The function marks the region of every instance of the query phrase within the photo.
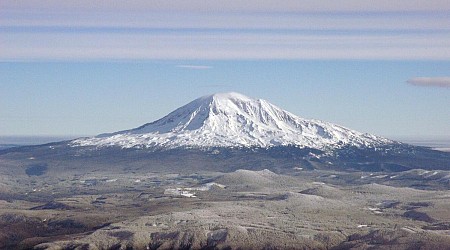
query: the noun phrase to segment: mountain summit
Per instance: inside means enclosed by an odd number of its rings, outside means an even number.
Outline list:
[[[374,147],[393,143],[390,140],[376,136],[362,133],[334,124],[317,120],[303,119],[272,104],[262,99],[253,99],[238,93],[220,93],[201,97],[177,109],[166,116],[154,122],[146,124],[134,129],[108,134],[104,134],[90,138],[81,138],[73,141],[72,146],[95,146],[99,147],[112,146],[118,146],[124,148],[146,148],[157,147],[167,148],[190,147],[267,147],[292,145],[300,147],[314,148],[322,150],[340,148],[345,146],[368,147]]]

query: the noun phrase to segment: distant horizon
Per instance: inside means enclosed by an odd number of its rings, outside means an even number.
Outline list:
[[[41,138],[65,138],[69,139],[72,138],[89,137],[93,137],[101,134],[108,133],[112,133],[117,132],[123,130],[116,130],[114,131],[109,131],[101,132],[97,134],[80,134],[76,135],[72,134],[28,134],[6,135],[0,135],[0,144],[2,138]],[[450,140],[450,135],[387,135],[373,134],[375,135],[398,141],[405,140],[415,140],[419,141],[434,140]],[[138,127],[144,124],[142,124],[129,128],[130,129]]]
[[[62,141],[75,139],[83,137],[92,137],[97,135],[18,135],[14,136],[10,135],[0,135],[0,145],[15,145],[20,146],[33,145],[37,145],[49,143]],[[440,136],[422,137],[400,136],[383,136],[386,138],[397,141],[418,146],[432,147],[441,148],[450,148],[450,136]]]

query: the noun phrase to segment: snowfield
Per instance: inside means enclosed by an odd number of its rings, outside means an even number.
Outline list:
[[[282,109],[262,99],[253,99],[238,93],[220,93],[199,98],[177,109],[161,119],[134,129],[108,134],[104,134],[90,138],[81,138],[71,142],[70,146],[92,146],[101,147],[118,146],[124,148],[149,148],[153,147],[166,148],[191,147],[199,148],[224,147],[267,147],[292,145],[323,150],[340,148],[344,146],[369,147],[375,147],[392,143],[393,141],[373,135],[359,132],[334,124],[317,120],[304,119]]]

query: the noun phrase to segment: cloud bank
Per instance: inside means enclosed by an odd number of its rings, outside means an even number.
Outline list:
[[[375,59],[402,60],[450,60],[450,4],[446,1],[411,1],[399,0],[393,5],[391,1],[381,0],[376,2],[360,0],[328,1],[255,1],[182,0],[166,1],[95,1],[11,0],[0,1],[0,61],[71,60],[136,60],[159,59]]]
[[[450,88],[450,77],[416,77],[408,80],[407,81],[409,84],[417,86],[436,87]]]

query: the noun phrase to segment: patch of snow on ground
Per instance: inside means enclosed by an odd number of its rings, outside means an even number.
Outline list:
[[[164,194],[168,195],[181,196],[185,197],[192,198],[196,197],[195,194],[183,188],[176,188],[172,189],[165,189]]]

